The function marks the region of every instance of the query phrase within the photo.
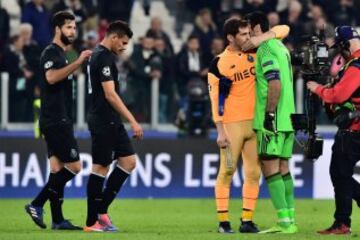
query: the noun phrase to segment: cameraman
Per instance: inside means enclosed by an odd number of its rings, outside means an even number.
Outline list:
[[[325,102],[336,106],[334,122],[339,126],[332,149],[332,154],[330,168],[330,175],[334,187],[336,208],[334,216],[335,220],[332,226],[324,230],[318,231],[321,234],[351,234],[351,225],[352,199],[355,199],[358,205],[360,204],[360,185],[352,176],[354,172],[354,167],[360,158],[360,121],[356,118],[353,119],[354,113],[360,110],[360,37],[356,30],[350,26],[340,26],[335,29],[335,47],[339,50],[342,56],[346,59],[346,63],[338,74],[339,81],[332,87],[328,88],[313,81],[308,81],[307,86],[310,91],[316,94]]]

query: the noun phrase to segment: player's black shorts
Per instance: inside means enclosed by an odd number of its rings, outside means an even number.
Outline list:
[[[123,123],[117,124],[110,124],[94,126],[89,123],[89,128],[91,133],[92,141],[92,151],[93,163],[105,166],[111,165],[112,161],[120,157],[124,157],[136,154],[135,153],[133,147]]]
[[[47,144],[48,152],[48,157],[54,156],[58,157],[61,162],[65,163],[79,161],[79,150],[78,145],[74,137],[74,130],[72,124],[58,124],[56,125],[49,126],[41,130],[45,138]]]

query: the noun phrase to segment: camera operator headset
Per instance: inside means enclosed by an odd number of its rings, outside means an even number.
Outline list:
[[[360,185],[352,176],[354,172],[354,167],[360,158],[360,123],[359,119],[360,105],[360,37],[356,30],[350,26],[340,26],[335,29],[335,45],[331,48],[336,48],[344,58],[346,62],[338,73],[338,77],[339,81],[332,87],[328,88],[313,81],[309,81],[307,84],[308,89],[320,97],[324,102],[335,106],[334,121],[339,128],[335,136],[335,140],[332,149],[332,154],[330,166],[330,174],[332,183],[334,187],[336,208],[334,215],[335,221],[331,227],[317,232],[321,234],[347,234],[351,233],[351,221],[350,217],[352,212],[352,199],[356,200],[359,207],[360,205]]]

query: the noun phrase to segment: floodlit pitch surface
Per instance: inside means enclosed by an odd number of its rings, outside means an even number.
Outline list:
[[[322,239],[348,239],[348,237],[340,236],[322,236],[316,233],[317,230],[330,226],[332,220],[334,202],[329,200],[297,200],[296,204],[297,214],[297,223],[301,232],[291,235],[272,234],[268,235],[250,234],[242,234],[238,232],[241,200],[232,200],[230,204],[230,215],[232,226],[236,233],[229,235],[221,235],[217,233],[217,223],[214,199],[136,199],[116,200],[109,211],[115,225],[121,229],[119,233],[87,233],[80,231],[73,232],[63,231],[50,231],[51,223],[50,209],[47,203],[45,210],[45,221],[48,226],[46,230],[39,229],[24,211],[24,205],[30,200],[24,199],[0,199],[0,240],[21,240],[32,239],[36,240],[45,239],[50,240],[107,239],[128,240],[132,239],[141,240],[163,239],[180,240],[191,240],[202,239],[206,240],[217,239]],[[75,224],[83,225],[86,217],[86,199],[66,199],[63,207],[65,217],[71,219]],[[269,200],[259,200],[255,221],[262,230],[272,226],[276,219],[274,210]],[[354,202],[353,216],[352,239],[359,239],[360,233],[360,210]]]

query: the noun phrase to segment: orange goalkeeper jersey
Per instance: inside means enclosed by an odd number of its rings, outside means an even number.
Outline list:
[[[209,92],[211,101],[213,118],[214,122],[221,121],[225,123],[253,119],[255,103],[255,69],[254,65],[255,61],[255,53],[251,53],[235,52],[225,49],[224,52],[217,56],[210,65],[208,76]],[[222,77],[226,77],[232,81],[232,85],[228,96],[225,101],[223,117],[218,114],[219,88],[219,79]]]
[[[208,76],[209,93],[211,101],[212,114],[214,122],[222,121],[224,123],[235,122],[245,120],[251,120],[254,118],[255,102],[255,63],[256,53],[248,53],[231,51],[227,48],[213,60],[210,66]],[[219,79],[222,77],[226,77],[232,81],[232,85],[228,96],[225,101],[224,108],[224,112],[222,116],[220,116],[218,111],[219,105]],[[285,25],[274,26],[271,30],[275,33],[276,38],[281,39],[285,38],[289,32],[289,27]]]

